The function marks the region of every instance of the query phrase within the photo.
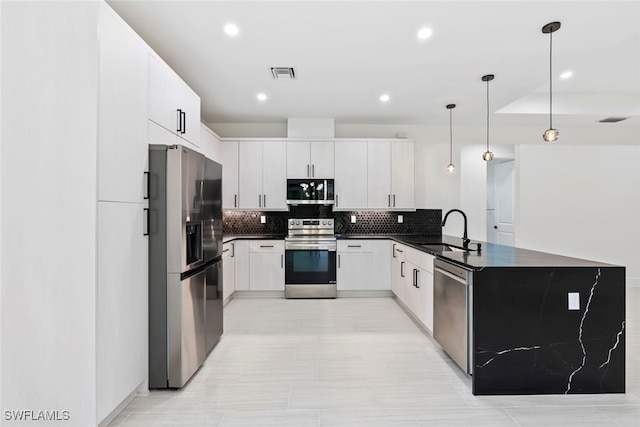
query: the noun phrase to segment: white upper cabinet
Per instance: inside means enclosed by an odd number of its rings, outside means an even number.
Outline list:
[[[334,177],[334,141],[287,141],[287,151],[286,155],[287,161],[287,178],[320,178],[325,179]]]
[[[345,140],[336,142],[335,159],[335,203],[332,210],[336,211],[362,209],[368,207],[367,200],[367,141],[351,141]]]
[[[270,141],[263,143],[263,165],[262,169],[263,189],[263,195],[262,208],[269,210],[289,210],[286,201],[286,143],[283,141]]]
[[[368,200],[367,207],[373,209],[384,209],[391,208],[391,174],[390,141],[384,140],[368,141],[368,170],[367,174],[368,178]]]
[[[148,69],[147,60],[148,48],[136,34],[114,13],[106,8],[102,7],[99,50],[100,69],[99,78],[99,96],[100,102],[99,119],[98,168],[98,199],[102,201],[110,201],[142,203],[146,193],[144,172],[147,168],[148,147],[147,143]]]
[[[414,144],[413,140],[400,140],[391,141],[391,182],[392,208],[396,210],[415,210],[415,173]]]
[[[238,205],[239,209],[287,210],[286,199],[286,143],[282,141],[241,141],[238,146]]]
[[[184,144],[181,140],[186,141],[198,147],[200,136],[200,97],[190,89],[181,78],[154,54],[149,54],[149,120],[177,137],[177,140],[170,135],[166,135],[150,126],[150,143]]]
[[[414,140],[399,140],[373,140],[368,142],[368,193],[368,208],[373,209],[404,210],[415,210],[414,181],[415,170],[414,161]]]
[[[223,209],[235,209],[239,208],[239,189],[238,160],[239,160],[238,145],[239,145],[237,141],[230,141],[221,143],[221,151],[223,170],[223,199],[222,201]]]

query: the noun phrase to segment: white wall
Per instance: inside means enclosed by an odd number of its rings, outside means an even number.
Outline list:
[[[2,368],[2,411],[24,409],[69,411],[71,418],[55,425],[92,426],[96,420],[96,287],[97,113],[97,2],[2,2],[2,40],[2,205],[1,232],[2,240],[1,360]],[[42,422],[6,422],[2,425],[46,425]]]
[[[0,236],[1,236],[2,222],[2,133],[0,130]],[[2,251],[3,253],[2,244],[2,239],[0,239],[0,334],[2,330],[2,303],[1,305],[2,297]],[[2,397],[2,353],[2,340],[0,337],[0,410],[4,407]],[[2,49],[2,32],[0,29],[0,100],[2,100],[2,55],[1,53]],[[3,129],[2,122],[2,106],[3,102],[0,102],[0,129]],[[2,21],[2,3],[0,0],[0,24]]]
[[[640,146],[564,146],[559,144],[520,145],[516,158],[517,191],[519,198],[516,220],[516,246],[627,266],[627,284],[640,286],[640,227],[638,223],[640,216]]]

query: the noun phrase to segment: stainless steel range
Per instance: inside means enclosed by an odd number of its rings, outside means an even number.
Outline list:
[[[337,294],[336,283],[336,257],[337,243],[334,231],[334,221],[331,217],[321,219],[289,219],[288,224],[288,235],[285,239],[285,298],[336,298]]]

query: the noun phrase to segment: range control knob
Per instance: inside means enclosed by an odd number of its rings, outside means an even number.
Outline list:
[[[293,225],[294,224],[294,220],[292,218],[289,222],[289,224]]]
[[[322,223],[322,225],[327,225],[327,221],[323,220]]]
[[[296,221],[296,225],[300,225],[300,221],[298,221],[300,220]]]

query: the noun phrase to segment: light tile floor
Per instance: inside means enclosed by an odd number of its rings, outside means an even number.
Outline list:
[[[598,395],[472,396],[470,382],[431,338],[421,331],[392,298],[344,298],[333,300],[234,299],[225,308],[225,334],[201,369],[185,388],[179,391],[152,391],[149,396],[135,398],[109,425],[116,426],[395,426],[640,426],[640,314],[638,310],[640,287],[628,291],[627,336],[627,394]]]

